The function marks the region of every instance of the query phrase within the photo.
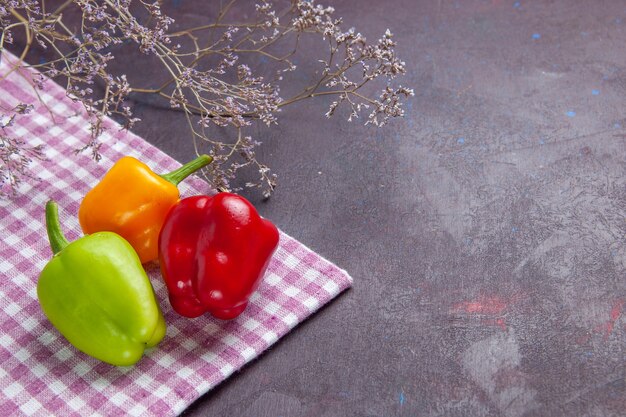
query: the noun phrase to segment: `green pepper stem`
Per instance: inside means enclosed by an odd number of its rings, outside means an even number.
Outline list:
[[[56,254],[66,247],[69,243],[63,234],[59,221],[58,210],[57,203],[52,200],[47,202],[45,211],[47,232],[51,248],[54,254]]]
[[[211,163],[214,159],[210,156],[205,154],[185,164],[179,168],[169,173],[161,175],[162,178],[172,183],[177,186],[179,183],[190,175],[207,165]]]

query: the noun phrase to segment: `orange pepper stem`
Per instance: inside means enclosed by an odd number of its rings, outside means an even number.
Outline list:
[[[214,160],[211,156],[204,154],[193,160],[185,164],[179,168],[171,172],[166,174],[160,175],[162,178],[168,181],[177,186],[179,183],[190,175],[209,164]]]
[[[53,254],[56,254],[66,247],[69,243],[63,234],[60,226],[58,214],[58,205],[52,200],[47,202],[45,211],[46,225],[47,232],[50,244]]]

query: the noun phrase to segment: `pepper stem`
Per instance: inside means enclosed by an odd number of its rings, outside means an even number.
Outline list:
[[[56,254],[66,247],[69,243],[63,234],[59,221],[58,212],[58,207],[56,202],[52,200],[49,200],[46,205],[45,215],[46,217],[46,225],[48,237],[53,254]]]
[[[207,165],[211,163],[214,159],[210,156],[205,154],[185,164],[179,168],[169,173],[161,175],[162,178],[172,183],[177,186],[179,183],[190,175]]]

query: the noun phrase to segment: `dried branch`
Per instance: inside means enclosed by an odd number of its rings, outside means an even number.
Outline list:
[[[326,115],[331,117],[341,105],[348,108],[350,121],[367,111],[365,123],[382,127],[391,117],[403,116],[402,101],[414,93],[411,89],[390,84],[396,77],[405,73],[405,64],[397,58],[392,34],[389,30],[375,43],[369,45],[364,36],[352,29],[343,31],[341,19],[334,18],[334,10],[305,0],[263,2],[256,4],[250,20],[238,20],[241,9],[249,6],[233,0],[222,3],[213,21],[196,27],[169,32],[174,20],[162,12],[159,2],[120,0],[67,0],[54,10],[48,10],[46,0],[0,0],[0,52],[14,41],[14,31],[24,30],[25,38],[19,61],[13,68],[26,67],[36,68],[42,74],[33,80],[39,88],[45,79],[54,79],[62,82],[69,98],[83,104],[91,124],[91,138],[79,151],[90,150],[94,158],[98,159],[104,118],[110,116],[121,117],[125,128],[131,128],[137,122],[127,101],[130,94],[156,96],[173,109],[184,112],[196,151],[211,154],[216,161],[204,171],[207,178],[217,189],[231,189],[230,183],[243,167],[255,167],[260,180],[247,183],[246,187],[261,187],[267,197],[276,185],[276,179],[267,166],[257,161],[255,150],[259,143],[242,131],[255,122],[273,125],[283,107],[301,100],[321,96],[335,96]],[[328,47],[327,59],[320,59],[321,70],[316,81],[285,100],[279,93],[286,74],[296,70],[293,58],[297,54],[303,36],[320,38]],[[124,74],[114,73],[108,68],[121,47],[135,44],[138,54],[161,64],[163,79],[159,86],[131,85]],[[33,46],[51,51],[54,57],[43,63],[27,64],[24,60]],[[213,126],[233,128],[237,139],[232,142],[214,137],[210,132]],[[254,73],[250,64],[260,59],[269,63],[274,75],[266,77]],[[64,20],[64,14],[71,10],[81,16],[79,28],[75,33]],[[375,81],[382,81],[383,89],[379,95],[373,97],[363,93],[363,87]],[[12,175],[2,181],[15,181]],[[21,146],[14,141],[13,147],[17,149]]]
[[[32,174],[27,167],[33,159],[45,159],[42,146],[29,146],[22,140],[11,136],[8,132],[15,122],[17,118],[27,114],[32,110],[33,106],[21,103],[7,112],[2,108],[3,114],[0,114],[0,160],[2,163],[0,166],[0,197],[13,196],[24,178],[32,178]]]

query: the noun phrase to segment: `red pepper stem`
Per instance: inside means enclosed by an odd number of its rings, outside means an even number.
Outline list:
[[[53,254],[56,254],[66,247],[69,243],[63,234],[59,221],[57,204],[52,200],[47,202],[45,211],[47,234]]]
[[[172,183],[177,186],[179,183],[190,175],[207,165],[211,163],[214,159],[210,156],[205,154],[185,164],[179,168],[169,173],[161,175],[162,178]]]

